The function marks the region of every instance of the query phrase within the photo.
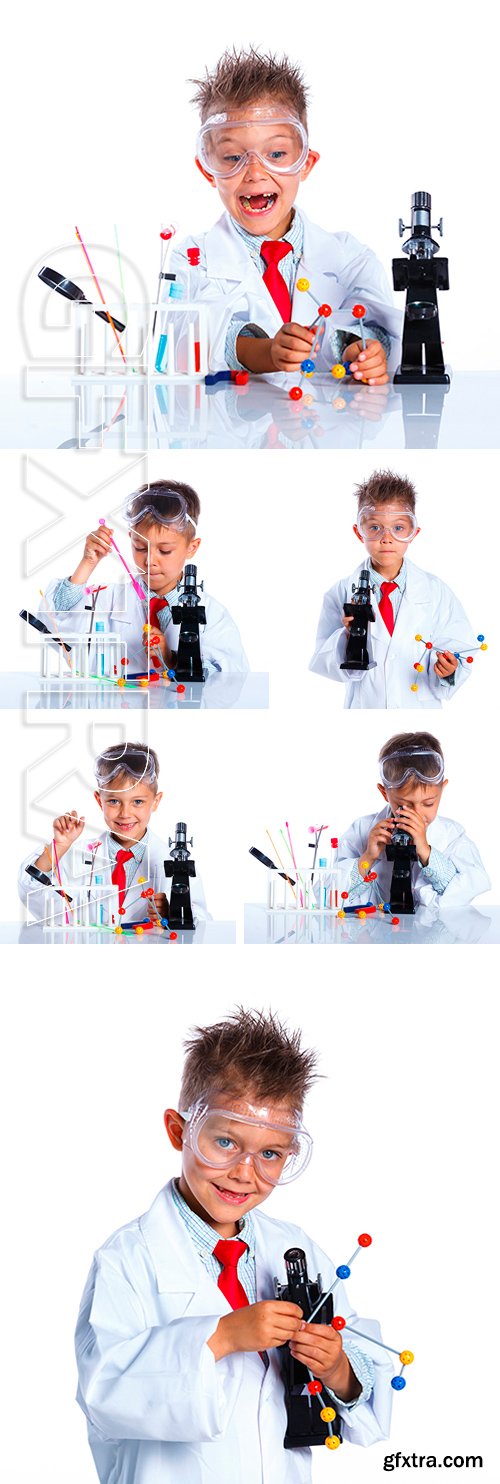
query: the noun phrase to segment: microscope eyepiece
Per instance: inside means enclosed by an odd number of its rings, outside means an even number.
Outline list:
[[[297,1248],[291,1248],[286,1251],[284,1255],[284,1260],[288,1278],[307,1278],[307,1266],[305,1253],[303,1249]]]
[[[413,192],[411,201],[412,209],[422,209],[427,210],[430,214],[431,210],[431,197],[430,193],[423,191],[418,191],[414,193]]]

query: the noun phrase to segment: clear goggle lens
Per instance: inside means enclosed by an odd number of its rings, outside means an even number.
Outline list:
[[[431,786],[440,784],[444,778],[444,761],[440,754],[430,749],[416,748],[404,752],[391,754],[383,759],[380,766],[380,774],[383,785],[390,789],[400,788],[410,777],[415,777],[418,781]]]
[[[199,161],[209,173],[220,178],[231,177],[246,168],[251,157],[256,157],[270,174],[293,174],[299,172],[307,159],[309,147],[306,130],[299,119],[291,115],[275,114],[266,110],[260,118],[257,109],[254,117],[247,119],[232,119],[225,114],[213,116],[206,121],[199,132],[197,144],[197,153]]]
[[[146,518],[150,518],[154,524],[175,529],[182,533],[188,530],[196,532],[197,527],[187,508],[185,497],[173,491],[153,496],[142,504],[141,496],[133,496],[128,502],[124,512],[124,517],[128,526],[133,530],[143,522]]]
[[[185,1141],[199,1160],[210,1168],[227,1171],[234,1170],[246,1163],[253,1164],[257,1174],[268,1183],[273,1185],[289,1183],[301,1174],[309,1162],[312,1152],[312,1141],[308,1133],[298,1124],[280,1125],[269,1122],[263,1116],[255,1117],[238,1114],[231,1110],[209,1108],[205,1105],[195,1105],[186,1115]]]
[[[380,539],[386,533],[391,535],[396,541],[404,543],[410,541],[414,535],[417,528],[416,518],[412,511],[400,511],[388,525],[384,525],[379,519],[375,510],[363,508],[358,517],[358,528],[365,539],[370,540]]]

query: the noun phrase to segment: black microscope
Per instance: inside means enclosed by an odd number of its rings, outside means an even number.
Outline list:
[[[442,237],[442,218],[435,226],[431,226],[431,195],[423,190],[413,194],[411,200],[411,224],[407,226],[399,219],[399,234],[401,238],[406,230],[412,233],[401,248],[407,257],[393,259],[392,267],[394,291],[406,291],[406,298],[401,363],[394,376],[394,384],[414,383],[421,385],[438,384],[449,385],[450,378],[445,369],[441,341],[437,295],[438,289],[449,290],[448,258],[435,258],[440,245],[432,239],[431,232],[436,229]]]
[[[417,859],[417,852],[412,836],[396,824],[390,841],[386,847],[386,857],[389,863],[393,863],[393,869],[390,892],[390,911],[402,915],[413,915],[415,911],[411,878],[412,865]]]
[[[287,1428],[284,1440],[285,1449],[323,1445],[330,1431],[332,1435],[341,1438],[341,1425],[338,1417],[328,1424],[321,1419],[320,1412],[324,1404],[307,1390],[310,1377],[308,1369],[293,1357],[287,1344],[281,1348],[281,1364],[287,1416]],[[284,1260],[287,1277],[287,1284],[281,1284],[278,1279],[274,1280],[275,1294],[277,1299],[296,1304],[302,1309],[306,1322],[322,1298],[322,1282],[320,1273],[315,1281],[309,1281],[305,1251],[299,1248],[291,1248],[284,1253]],[[331,1293],[326,1296],[312,1322],[331,1325],[333,1317],[333,1298]]]
[[[175,828],[175,838],[168,841],[171,859],[164,862],[165,877],[172,882],[167,913],[169,929],[177,929],[194,930],[195,926],[192,910],[190,890],[190,878],[196,877],[196,869],[194,861],[190,859],[188,845],[193,846],[193,840],[187,841],[187,825],[183,822],[178,822]]]
[[[368,644],[368,625],[376,620],[372,604],[368,569],[362,569],[357,586],[352,583],[352,600],[343,604],[345,617],[352,617],[353,621],[349,627],[347,638],[346,657],[340,668],[344,670],[367,670],[376,667],[376,662],[370,659]]]
[[[201,603],[199,592],[203,591],[203,583],[197,584],[197,565],[187,563],[185,567],[177,602],[171,609],[173,624],[180,625],[175,672],[177,681],[195,681],[204,682],[205,678],[202,661],[200,642],[200,627],[206,625],[206,609]]]

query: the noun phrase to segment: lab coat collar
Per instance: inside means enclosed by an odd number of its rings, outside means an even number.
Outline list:
[[[429,602],[429,587],[428,574],[413,563],[406,556],[405,560],[406,572],[406,584],[404,596],[406,600],[413,605],[427,606]],[[361,573],[367,566],[367,559],[360,564],[349,581],[357,582]],[[380,575],[376,574],[380,579]]]
[[[248,249],[243,238],[236,228],[227,211],[205,235],[205,252],[208,278],[225,279],[229,281],[240,282],[247,276],[250,266],[255,273],[259,271],[251,260]],[[335,240],[334,236],[311,223],[301,210],[300,215],[304,230],[303,259],[306,265],[312,269],[318,268],[320,275],[326,278],[332,276],[324,274],[325,254],[332,260],[332,273],[335,278]]]

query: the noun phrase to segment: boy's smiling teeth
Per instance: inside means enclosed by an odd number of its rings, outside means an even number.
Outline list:
[[[254,194],[240,196],[240,201],[245,211],[260,214],[271,209],[274,205],[277,199],[277,192],[262,192]]]

